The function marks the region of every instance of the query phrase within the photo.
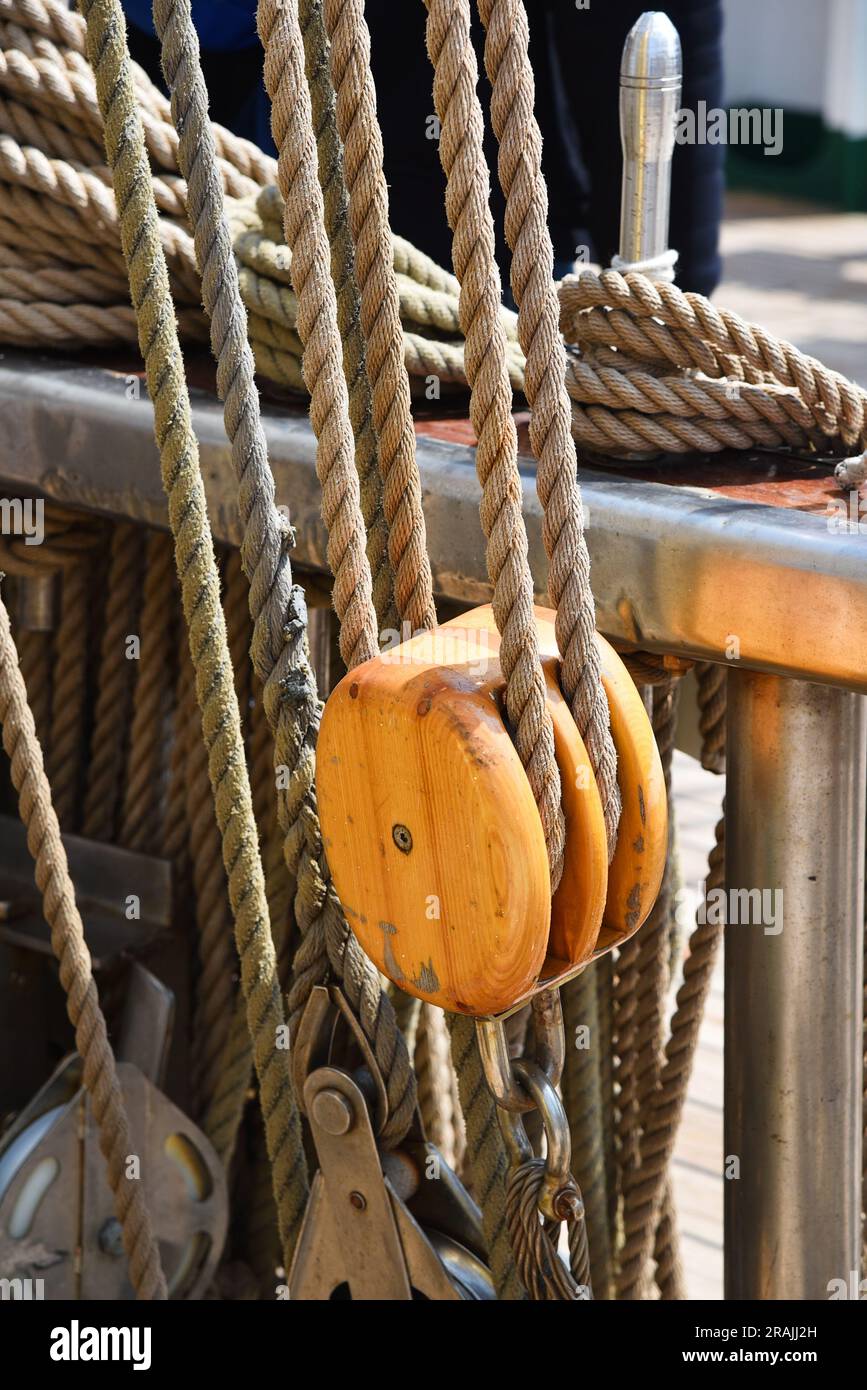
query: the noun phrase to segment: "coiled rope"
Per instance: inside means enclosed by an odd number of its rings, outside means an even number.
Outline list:
[[[585,446],[607,453],[656,450],[672,453],[765,447],[849,451],[867,444],[867,392],[786,342],[726,310],[718,310],[702,297],[641,275],[586,271],[578,277],[566,277],[560,288],[560,324],[567,341],[579,350],[569,356],[566,381],[573,402],[572,431]]]
[[[866,474],[865,391],[762,329],[643,273],[587,270],[560,285],[560,322],[570,349],[564,364],[575,440],[602,454],[786,447],[841,456],[837,478],[842,488],[858,487]],[[101,150],[101,118],[91,75],[83,59],[83,25],[56,0],[0,0],[0,241],[5,247],[0,280],[0,341],[30,346],[135,341],[135,324],[125,299],[125,281],[108,175]],[[274,160],[215,124],[214,145],[249,321],[250,341],[259,375],[296,391],[305,389],[288,250],[283,239]],[[391,240],[406,369],[420,385],[436,378],[437,390],[466,383],[457,282],[398,237]],[[181,331],[195,341],[205,338],[193,247],[184,216],[187,189],[178,172],[178,141],[164,96],[133,66]],[[351,278],[341,260],[341,218],[326,112],[316,108],[315,121],[356,435],[362,442],[363,501],[374,462],[365,391],[352,322]],[[497,9],[487,0],[482,14],[495,23],[487,51],[508,78],[498,97],[501,117],[508,108],[507,85],[521,94],[512,127],[516,142],[522,137],[517,112],[530,111],[529,63],[522,60],[518,9]],[[531,245],[540,206],[532,177],[522,171],[509,224]],[[511,386],[531,398],[514,316],[501,308]],[[388,611],[380,531],[370,553],[380,618]],[[374,152],[364,148],[353,161],[360,199],[373,189],[365,171]],[[307,64],[315,106],[324,68],[315,60]],[[351,12],[340,5],[332,18],[345,34]],[[301,16],[306,48],[312,51],[306,1]],[[376,515],[375,489],[365,507],[366,520]],[[535,315],[544,300],[531,293]],[[410,447],[403,428],[395,437]],[[499,164],[508,171],[508,149]]]

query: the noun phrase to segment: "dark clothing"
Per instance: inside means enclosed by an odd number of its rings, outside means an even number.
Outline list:
[[[549,195],[549,221],[556,260],[571,262],[579,246],[589,246],[589,258],[607,265],[618,248],[622,162],[619,133],[618,86],[620,59],[627,32],[648,5],[640,0],[594,0],[588,10],[578,10],[571,0],[526,0],[536,91],[536,112],[543,138],[543,166]],[[450,265],[450,240],[443,207],[444,178],[435,141],[424,138],[426,116],[433,111],[430,80],[415,56],[424,48],[424,5],[386,0],[368,0],[367,10],[372,39],[372,58],[384,144],[393,228],[445,265]],[[681,287],[709,294],[719,281],[718,230],[722,212],[724,149],[708,144],[676,147],[673,161],[670,244],[680,252],[677,281]],[[684,85],[681,106],[693,109],[700,98],[710,107],[722,105],[722,0],[671,0],[663,7],[679,31],[683,50]],[[504,205],[496,174],[497,145],[486,116],[486,152],[492,175],[492,198],[501,267],[509,265],[502,235]],[[481,75],[483,30],[475,16],[474,34]],[[482,74],[479,87],[484,111],[489,111],[490,87]]]
[[[578,9],[572,0],[526,0],[536,87],[536,111],[543,137],[543,166],[549,191],[549,220],[558,270],[573,260],[579,245],[589,247],[589,258],[607,265],[618,245],[622,162],[618,117],[618,77],[621,52],[627,32],[646,6],[639,0],[593,0],[588,9]],[[443,206],[444,182],[433,126],[432,72],[425,50],[425,7],[421,0],[366,0],[393,229],[445,266],[451,266],[451,241]],[[214,118],[272,151],[253,0],[194,0],[193,12],[202,43],[204,68]],[[724,148],[714,144],[676,146],[673,163],[670,244],[680,252],[677,282],[683,288],[710,294],[719,280],[718,230],[722,211]],[[722,0],[669,0],[664,8],[681,35],[684,75],[682,107],[694,109],[701,98],[709,108],[722,106]],[[504,204],[496,177],[497,146],[486,117],[486,151],[492,174],[492,199],[501,268],[510,264],[502,235]],[[137,29],[134,35],[133,55],[158,79],[159,69],[157,42]],[[483,31],[477,16],[473,17],[483,110],[488,111],[490,90],[483,73]],[[149,0],[124,0],[133,24],[144,24],[149,12]]]

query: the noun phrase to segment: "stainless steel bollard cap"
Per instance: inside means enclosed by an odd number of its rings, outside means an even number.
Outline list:
[[[664,12],[650,11],[641,15],[627,36],[622,55],[620,72],[621,86],[626,86],[662,90],[680,87],[682,68],[681,46],[677,30]]]

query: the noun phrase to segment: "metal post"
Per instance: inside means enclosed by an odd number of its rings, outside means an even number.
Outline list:
[[[851,1283],[860,1255],[862,973],[865,794],[865,697],[839,689],[745,671],[731,671],[728,684],[726,871],[728,922],[725,949],[725,1298],[827,1300],[832,1279]],[[757,923],[742,890],[768,890]]]
[[[675,140],[675,127],[681,89],[681,48],[678,33],[665,13],[649,11],[641,15],[627,36],[621,61],[620,84],[620,123],[623,164],[619,251],[624,262],[640,262],[658,256],[668,248],[671,166]]]

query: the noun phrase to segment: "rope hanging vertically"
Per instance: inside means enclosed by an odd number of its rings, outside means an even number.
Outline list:
[[[240,559],[250,584],[250,609],[253,620],[252,660],[256,674],[263,683],[266,714],[274,734],[279,816],[286,838],[286,867],[297,884],[295,914],[302,937],[296,956],[296,979],[290,997],[290,1024],[294,1027],[312,987],[334,971],[377,1057],[387,1089],[390,1110],[383,1136],[385,1143],[396,1144],[407,1131],[414,1106],[414,1081],[406,1047],[376,973],[359,950],[328,880],[318,823],[313,778],[320,705],[307,653],[305,604],[302,591],[294,585],[288,551],[291,531],[275,507],[275,493],[253,376],[254,370],[217,167],[197,43],[188,0],[157,0],[153,10],[171,99],[172,117],[179,131],[178,160],[186,179],[204,302],[211,322],[211,337],[244,530]],[[358,487],[342,369],[332,352],[328,362],[345,408],[337,436],[326,426],[327,441],[339,438],[338,454],[322,464],[324,518],[329,529],[328,557],[335,573],[335,604],[343,619],[344,659],[351,648],[360,660],[376,651],[376,620],[370,600],[370,580],[363,548],[364,527],[358,513]],[[306,178],[322,209],[313,148],[307,144]],[[353,565],[366,575],[365,599],[354,593]],[[309,105],[300,52],[295,52],[295,73]]]
[[[4,749],[10,761],[10,769],[45,914],[79,1054],[82,1059],[84,1085],[90,1098],[127,1257],[132,1284],[140,1300],[161,1300],[167,1297],[166,1284],[140,1181],[127,1175],[127,1162],[134,1149],[129,1122],[97,992],[86,942],[33,720],[12,637],[5,605],[0,597],[0,719]]]
[[[549,856],[552,890],[556,891],[562,871],[565,837],[560,781],[534,615],[534,593],[522,507],[522,490],[517,461],[517,443],[500,310],[501,291],[494,250],[494,231],[483,142],[483,117],[476,91],[478,74],[471,40],[469,0],[428,0],[427,45],[434,68],[434,99],[441,126],[439,152],[447,178],[446,211],[453,234],[453,263],[460,286],[460,323],[466,339],[465,364],[471,389],[470,416],[477,437],[476,466],[482,488],[481,521],[487,541],[486,562],[493,589],[493,611],[501,637],[500,658],[506,682],[505,696],[510,725],[539,810]]]
[[[355,272],[360,294],[360,308],[382,487],[382,505],[388,529],[388,544],[397,612],[413,631],[434,627],[436,620],[415,447],[415,439],[394,269],[386,183],[383,172],[383,152],[370,59],[370,44],[362,0],[323,0],[323,16],[330,43],[330,64],[335,91],[337,125],[344,148],[344,172],[349,195],[349,216],[355,247]]]
[[[378,458],[379,446],[373,423],[371,392],[365,357],[365,344],[361,326],[361,308],[355,273],[355,249],[349,222],[348,193],[344,176],[342,144],[337,126],[336,99],[330,71],[328,44],[322,12],[322,0],[299,0],[299,15],[317,147],[319,180],[322,188],[326,230],[331,250],[331,269],[335,290],[351,421],[355,439],[355,458],[360,484],[362,513],[367,531],[367,553],[371,571],[373,598],[380,630],[400,626],[394,603],[393,580],[388,551],[388,526],[383,512],[381,479]],[[254,254],[257,260],[263,249],[263,241],[253,232]],[[282,239],[282,212],[278,219]]]
[[[87,55],[93,69],[120,221],[121,237],[154,413],[155,429],[196,680],[213,797],[222,839],[245,1000],[261,1094],[284,1256],[288,1265],[307,1198],[299,1119],[292,1092],[288,1053],[277,1045],[284,1016],[267,913],[265,890],[219,591],[219,581],[168,282],[137,99],[126,40],[123,16],[118,0],[80,0],[87,27]]]
[[[595,639],[595,610],[591,588],[575,447],[571,434],[569,401],[565,388],[565,351],[559,331],[559,308],[553,277],[553,252],[547,221],[547,193],[541,166],[541,135],[534,114],[534,79],[529,57],[529,30],[523,0],[478,0],[479,13],[485,28],[485,66],[492,87],[491,120],[499,145],[499,178],[506,201],[505,234],[512,253],[511,286],[518,309],[518,336],[526,357],[525,392],[531,409],[530,440],[537,463],[537,488],[544,512],[543,539],[549,563],[548,588],[557,611],[556,633],[562,659],[561,682],[577,726],[586,745],[601,796],[611,856],[615,846],[621,801],[616,778],[616,759]]]

